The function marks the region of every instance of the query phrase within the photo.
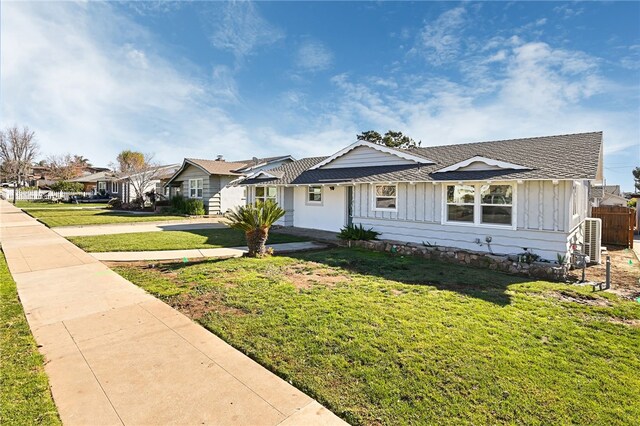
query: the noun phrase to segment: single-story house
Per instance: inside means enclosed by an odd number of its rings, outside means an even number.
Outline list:
[[[79,177],[70,180],[70,182],[81,182],[84,186],[84,192],[90,192],[94,194],[106,194],[115,198],[119,198],[122,202],[127,203],[133,202],[136,196],[134,186],[130,183],[136,179],[136,175],[119,175],[112,171],[103,171]],[[177,164],[159,166],[153,169],[154,176],[147,184],[144,193],[149,192],[153,189],[157,194],[164,194],[164,180],[173,175],[180,165]]]
[[[246,204],[246,192],[244,188],[232,184],[238,179],[261,170],[268,170],[279,167],[294,161],[293,157],[286,155],[259,159],[243,160],[230,162],[226,161],[220,156],[215,160],[185,158],[181,166],[165,184],[169,198],[181,193],[186,198],[202,199],[207,214],[222,214],[235,207]]]
[[[120,187],[118,183],[119,179],[113,171],[106,170],[77,177],[68,181],[71,182],[83,183],[83,191],[95,194],[113,194],[116,198],[120,192]]]
[[[239,184],[248,187],[247,202],[252,203],[258,200],[273,199],[286,210],[286,215],[279,221],[279,225],[337,231],[350,223],[379,231],[384,239],[504,254],[519,254],[526,248],[544,259],[556,260],[558,254],[566,255],[573,244],[582,242],[581,224],[590,215],[589,190],[592,184],[603,180],[602,132],[587,133],[404,149],[396,149],[364,141],[358,141],[327,157],[306,158],[249,176]]]
[[[624,196],[619,185],[603,185],[601,186],[594,186],[592,189],[592,202],[594,207],[605,206],[618,206],[627,207],[628,200]]]

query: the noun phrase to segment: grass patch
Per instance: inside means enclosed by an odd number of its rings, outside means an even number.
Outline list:
[[[15,206],[22,209],[27,210],[50,209],[58,209],[62,210],[69,209],[74,209],[83,208],[87,209],[92,208],[107,208],[109,204],[105,203],[83,203],[79,204],[63,203],[51,203],[28,201],[24,201],[17,200]]]
[[[127,251],[144,251],[167,250],[196,249],[245,246],[246,242],[244,232],[224,227],[219,229],[212,229],[134,233],[93,236],[73,237],[68,237],[69,240],[85,251],[94,252]],[[305,241],[309,240],[302,237],[273,233],[269,235],[268,243],[272,244]]]
[[[116,212],[105,209],[106,210],[94,209],[78,210],[52,209],[50,210],[40,209],[27,210],[29,214],[38,219],[50,227],[65,226],[93,225],[104,224],[145,222],[179,220],[184,220],[185,216],[156,214],[140,214],[125,212]]]
[[[28,326],[23,310],[17,294],[16,286],[9,272],[4,255],[0,252],[0,316],[2,359],[0,366],[0,424],[11,424],[20,425],[43,424],[54,425],[61,424],[49,390],[48,380],[43,367],[43,357],[37,350],[36,344]]]
[[[217,335],[322,402],[345,419],[355,424],[632,424],[640,417],[640,352],[639,304],[608,293],[592,294],[588,289],[541,281],[535,281],[467,267],[355,249],[334,249],[265,259],[242,258],[185,265],[176,263],[150,269],[137,266],[118,266],[115,271],[194,318]]]

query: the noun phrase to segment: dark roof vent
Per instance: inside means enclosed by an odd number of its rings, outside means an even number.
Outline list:
[[[225,161],[223,155],[217,155],[216,160],[217,161]]]

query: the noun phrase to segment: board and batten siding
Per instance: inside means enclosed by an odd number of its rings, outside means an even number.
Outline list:
[[[526,181],[515,185],[514,204],[517,229],[511,227],[446,224],[442,224],[444,189],[445,184],[428,182],[411,183],[398,183],[397,188],[397,212],[377,211],[373,210],[373,184],[356,184],[354,188],[354,223],[369,227],[381,233],[380,238],[419,243],[425,242],[431,244],[477,251],[490,251],[501,254],[513,254],[522,253],[524,246],[546,259],[555,260],[558,253],[565,254],[568,249],[568,236],[574,227],[570,217],[572,185],[570,181]],[[486,242],[486,237],[491,237],[490,248]]]
[[[362,167],[398,165],[404,165],[415,164],[415,162],[410,160],[404,159],[397,156],[382,152],[369,147],[360,146],[354,149],[342,156],[321,167],[323,169],[341,168]]]

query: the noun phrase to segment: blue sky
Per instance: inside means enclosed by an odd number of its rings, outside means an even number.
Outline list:
[[[608,183],[620,183],[626,191],[632,188],[631,168],[640,164],[640,2],[352,2],[150,2],[120,3],[78,2],[1,2],[1,125],[27,125],[37,132],[43,155],[68,152],[85,155],[98,165],[110,164],[122,148],[154,153],[158,162],[180,162],[183,157],[213,158],[222,153],[228,160],[290,153],[297,157],[329,154],[353,142],[357,133],[364,130],[400,130],[427,145],[434,145],[601,130],[605,132],[605,173]]]

